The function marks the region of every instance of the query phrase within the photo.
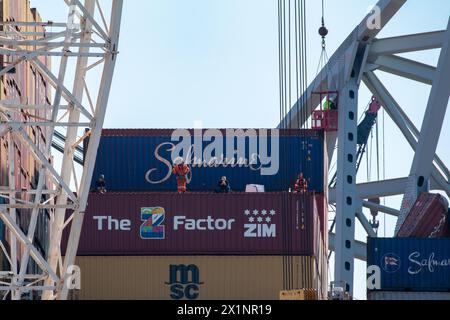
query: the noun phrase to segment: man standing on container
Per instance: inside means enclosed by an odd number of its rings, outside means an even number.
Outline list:
[[[231,192],[231,188],[229,183],[227,179],[228,178],[224,176],[219,180],[218,185],[218,190],[215,192],[220,193],[229,193]]]
[[[106,193],[106,184],[105,177],[102,173],[96,183],[96,187],[97,191],[98,192],[102,194]]]
[[[186,193],[187,189],[187,176],[190,172],[190,171],[189,167],[185,164],[184,165],[184,160],[180,157],[179,157],[174,160],[174,164],[172,172],[174,174],[177,176],[177,190],[179,194]]]

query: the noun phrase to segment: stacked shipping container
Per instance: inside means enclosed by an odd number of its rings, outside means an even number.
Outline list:
[[[103,131],[94,174],[93,190],[97,176],[105,174],[107,194],[91,193],[79,246],[77,263],[82,269],[82,290],[73,293],[73,299],[278,299],[281,289],[316,289],[319,299],[326,299],[327,291],[326,198],[322,192],[326,176],[324,172],[324,143],[322,132],[299,130],[232,130],[114,130]],[[187,194],[176,194],[176,182],[171,172],[172,160],[181,155],[191,167]],[[305,194],[287,193],[301,171],[309,181],[309,192]],[[220,176],[227,176],[233,190],[232,194],[218,194],[213,192]],[[264,185],[266,193],[243,193],[247,184]]]
[[[175,293],[167,294],[168,287],[161,284],[167,279],[170,268],[195,266],[195,273],[202,272],[207,274],[208,288],[197,298],[204,299],[276,299],[283,288],[283,284],[289,288],[312,288],[317,290],[320,298],[326,298],[327,283],[326,274],[327,267],[325,242],[322,234],[315,196],[285,193],[249,194],[238,193],[229,195],[200,193],[180,195],[172,193],[118,193],[94,194],[90,196],[78,252],[78,260],[84,276],[81,291],[74,295],[81,299],[135,298],[144,299],[167,299],[178,297]],[[150,264],[154,267],[152,276],[144,276],[138,263]],[[266,261],[269,266],[277,266],[278,270],[266,271],[256,271],[261,261]],[[237,272],[244,269],[255,274],[251,278]],[[214,273],[229,286],[219,285],[218,280],[212,277]],[[218,266],[225,266],[232,268],[224,274]],[[120,290],[113,290],[127,281],[131,283]],[[133,294],[129,294],[134,283],[140,283]],[[193,276],[192,272],[179,272],[187,278]],[[193,279],[185,280],[185,286]],[[291,271],[283,271],[283,266]],[[89,279],[97,279],[92,284]],[[256,281],[251,285],[247,286],[251,281]],[[231,283],[237,287],[230,288]],[[162,283],[154,289],[158,282]]]
[[[449,210],[449,203],[441,194],[421,193],[409,213],[398,233],[398,237],[424,237],[441,238],[450,237]]]
[[[424,299],[428,296],[431,299],[450,299],[450,239],[412,238],[391,238],[387,239],[379,238],[368,238],[368,259],[367,264],[371,268],[368,295],[368,299],[374,299],[378,300],[384,298],[401,299],[403,293],[410,292],[403,295],[404,299],[414,299],[420,297]]]
[[[284,278],[283,271],[285,264],[282,256],[130,256],[124,256],[112,257],[104,256],[102,257],[77,257],[77,265],[82,269],[82,290],[74,292],[72,298],[83,300],[108,299],[155,299],[159,300],[178,299],[225,300],[229,299],[244,300],[278,300],[280,291],[284,289]],[[320,279],[316,270],[317,260],[313,257],[305,257],[297,256],[292,258],[294,271],[292,282],[296,288],[315,288]]]
[[[445,300],[450,300],[450,294],[446,292],[408,292],[386,291],[375,291],[368,293],[368,300],[380,300],[384,301],[389,300],[389,301],[396,300],[412,300],[416,301],[433,300],[433,301],[440,300],[444,301]]]
[[[247,184],[264,185],[266,191],[272,192],[285,191],[292,187],[299,173],[303,172],[309,183],[309,192],[323,192],[324,180],[324,140],[322,131],[310,130],[229,129],[171,130],[173,129],[155,130],[109,129],[103,131],[95,166],[93,183],[95,188],[95,179],[102,174],[106,177],[107,189],[111,191],[149,191],[153,192],[174,191],[176,185],[175,178],[171,173],[171,166],[176,156],[180,156],[192,167],[187,190],[195,192],[210,192],[216,189],[220,176],[226,176],[230,182],[233,191],[244,192]]]
[[[125,253],[132,255],[213,255],[217,254],[232,255],[315,255],[318,248],[314,245],[321,235],[316,229],[320,230],[320,223],[314,196],[284,193],[250,194],[241,193],[223,194],[192,193],[180,195],[173,193],[115,193],[99,194],[93,193],[90,197],[81,240],[78,249],[78,255],[119,255]]]
[[[28,104],[49,105],[50,88],[42,74],[27,60],[16,65],[14,73],[10,73],[3,76],[0,86],[0,97],[3,102],[15,104]],[[23,191],[36,186],[38,178],[38,164],[21,141],[15,140],[13,146],[8,146],[6,138],[0,138],[0,187],[9,187],[11,182],[8,176],[10,160],[14,163],[14,172],[15,190]],[[35,9],[30,8],[28,0],[4,0],[1,4],[2,14],[0,18],[4,21],[39,22],[41,18]],[[41,212],[37,227],[37,235],[35,240],[39,247],[42,254],[46,254],[48,239],[48,220],[46,212]],[[49,110],[26,110],[16,109],[19,111],[10,111],[11,119],[17,121],[30,121],[48,118]],[[44,150],[49,129],[45,127],[27,127],[23,128],[41,150]],[[16,209],[17,222],[23,230],[28,230],[30,211]],[[15,30],[19,32],[39,32],[44,30],[40,27],[22,26]],[[13,61],[14,57],[0,56],[2,67],[8,65]],[[50,69],[52,64],[48,57],[39,57],[40,61]],[[13,147],[14,159],[8,159],[8,147]],[[25,248],[18,242],[19,258]],[[28,40],[36,40],[36,36],[29,36],[22,38]],[[31,201],[29,197],[22,195],[22,200]],[[36,270],[37,266],[30,262],[30,268]],[[7,232],[5,236],[8,243],[10,242],[10,236]],[[10,31],[14,28],[4,27],[4,31]],[[47,181],[48,186],[51,181]]]

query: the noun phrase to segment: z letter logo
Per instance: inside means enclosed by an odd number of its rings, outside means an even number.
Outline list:
[[[165,221],[165,212],[164,208],[158,207],[153,207],[151,208],[141,208],[141,221],[145,221],[141,224],[140,231],[140,237],[143,239],[161,240],[165,239],[165,226],[161,224]]]

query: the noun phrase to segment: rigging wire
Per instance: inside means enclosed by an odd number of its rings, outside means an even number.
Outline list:
[[[282,45],[281,40],[282,42],[281,35],[281,22],[282,24],[281,15],[281,0],[278,0],[278,44],[279,64],[279,109],[280,123],[282,127],[283,125],[283,121],[282,106],[283,104],[282,99],[283,101],[282,94]]]
[[[299,53],[299,49],[300,41],[297,40],[301,37],[300,32],[300,27],[298,23],[297,22],[299,18],[299,0],[296,0],[295,3],[295,35],[296,43],[295,41],[296,57],[296,78],[297,108],[297,122],[298,128],[301,128],[300,123],[301,125],[301,121],[300,116],[298,113],[299,104],[302,105],[299,101],[300,101],[300,94],[302,83],[301,85],[301,80],[299,76],[299,70],[300,62]]]
[[[386,146],[385,127],[385,111],[383,107],[382,114],[382,156],[383,154],[382,160],[383,180],[386,180]],[[384,216],[384,234],[386,237],[386,213]],[[386,197],[383,197],[383,205],[386,206]]]
[[[376,123],[376,143],[377,161],[377,181],[380,181],[380,156],[379,135],[379,123],[377,118]]]
[[[290,129],[297,128],[301,129],[307,118],[307,109],[305,105],[306,97],[304,93],[307,89],[307,83],[306,28],[306,0],[278,0],[278,36],[279,66],[279,101],[280,129],[290,131]],[[282,223],[287,227],[283,229],[283,248],[284,253],[283,260],[283,285],[285,289],[289,289],[295,286],[294,267],[294,259],[291,254],[293,245],[291,231],[289,227],[289,214]],[[290,151],[289,146],[285,146],[281,151],[285,156],[282,165],[287,168],[290,165],[289,156]],[[288,213],[291,209],[289,203],[290,197],[287,192],[282,202],[283,210]],[[283,169],[282,180],[289,186],[293,177],[289,177],[287,171]],[[302,147],[302,158],[306,160],[308,151]],[[307,163],[302,163],[302,172],[311,164]],[[297,114],[294,114],[292,107],[296,107]],[[296,99],[294,104],[292,98]],[[300,107],[304,108],[300,111]],[[309,127],[306,123],[305,127]]]

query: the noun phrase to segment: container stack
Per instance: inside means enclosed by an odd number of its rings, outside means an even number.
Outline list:
[[[450,238],[449,209],[449,204],[446,198],[439,194],[427,193],[425,192],[420,194],[410,211],[403,224],[399,230],[397,236],[400,237],[411,237],[424,238],[428,237],[433,238]]]
[[[50,105],[50,86],[42,74],[28,61],[24,61],[16,65],[14,69],[3,77],[0,83],[0,95],[5,104],[25,104]],[[39,166],[24,143],[16,139],[13,146],[14,162],[14,171],[15,189],[19,191],[26,191],[37,186]],[[40,22],[41,18],[36,10],[30,7],[28,0],[5,0],[0,3],[0,19],[5,22],[11,21],[32,22]],[[39,215],[36,235],[34,240],[41,254],[45,256],[48,248],[48,227],[49,215],[44,209]],[[10,181],[8,173],[10,167],[8,153],[9,148],[7,139],[4,137],[0,139],[0,189],[10,188]],[[15,109],[9,111],[12,121],[31,121],[35,119],[47,119],[49,110],[44,109],[34,110]],[[24,127],[25,131],[38,146],[40,150],[44,151],[49,128],[36,126],[37,127]],[[1,31],[10,32],[14,29],[19,40],[36,40],[37,36],[18,36],[24,32],[39,32],[43,31],[41,27],[22,26],[16,28],[5,26]],[[27,232],[31,214],[30,210],[16,209],[17,220],[23,231]],[[11,245],[10,234],[4,230],[3,224],[0,224],[0,237],[7,246]],[[0,56],[1,67],[8,65],[17,57]],[[29,273],[38,273],[38,266],[30,259]],[[52,64],[49,57],[39,57],[40,61],[50,69]],[[19,261],[25,248],[21,243],[17,242]],[[0,259],[4,261],[1,265],[2,270],[10,270],[4,263],[8,263],[6,259]],[[22,193],[22,200],[32,201],[31,197]],[[1,198],[0,204],[7,204],[7,199]],[[46,181],[47,187],[51,186],[51,181]]]
[[[397,233],[397,238],[388,239],[368,238],[368,264],[370,281],[368,281],[368,300],[450,300],[450,244],[449,203],[441,194],[421,193]]]
[[[450,239],[446,238],[368,238],[368,244],[368,300],[450,300]]]
[[[327,293],[327,243],[326,235],[327,215],[326,196],[323,188],[326,177],[324,163],[324,141],[321,132],[306,130],[208,130],[104,130],[99,149],[92,187],[79,246],[77,262],[82,271],[81,290],[72,292],[72,299],[200,299],[204,300],[255,299],[262,300],[279,299],[282,290],[305,290],[310,298],[326,299]],[[172,162],[175,156],[181,156],[192,170],[188,178],[187,193],[177,195],[177,184],[172,171]],[[299,193],[289,192],[300,172],[308,182],[307,191]],[[217,182],[222,176],[226,176],[233,192],[225,194],[217,192]],[[106,193],[96,192],[96,179],[103,174],[106,179]],[[254,192],[248,185],[260,186],[254,189],[264,192]]]

